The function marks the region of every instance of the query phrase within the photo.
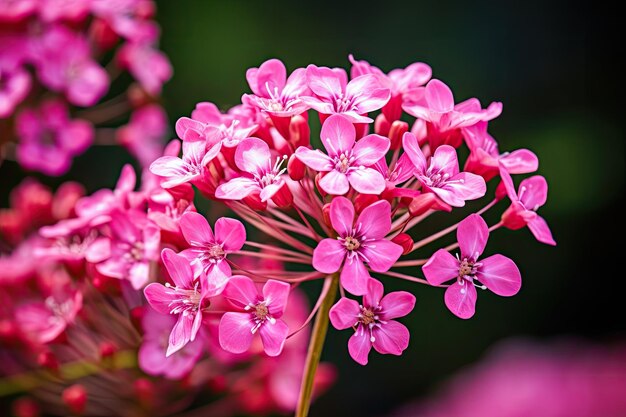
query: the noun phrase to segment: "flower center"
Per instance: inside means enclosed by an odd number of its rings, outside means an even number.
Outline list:
[[[273,325],[276,321],[270,314],[266,301],[261,301],[254,304],[250,304],[245,307],[245,310],[249,310],[251,314],[251,318],[254,323],[254,325],[250,331],[254,334],[267,320]]]
[[[255,314],[257,320],[259,320],[264,321],[267,317],[269,313],[269,311],[266,305],[262,303],[259,303],[255,308],[254,314]]]
[[[461,261],[461,263],[459,269],[459,277],[471,276],[475,275],[476,271],[476,270],[474,262],[466,258]]]
[[[352,251],[357,250],[360,246],[360,242],[355,238],[350,236],[345,238],[344,242],[344,246],[345,246],[347,250]]]
[[[173,291],[178,297],[169,303],[170,310],[170,314],[182,314],[187,315],[196,312],[200,307],[201,295],[199,291],[199,282],[196,282],[194,288],[190,289],[180,288],[167,283],[164,285],[169,289]]]
[[[364,325],[369,325],[376,322],[377,318],[376,314],[370,309],[369,308],[361,307],[361,313],[358,321]]]
[[[349,169],[354,161],[355,158],[350,155],[351,154],[341,153],[340,155],[335,157],[333,162],[335,163],[335,170],[340,171],[338,172],[346,173]]]
[[[216,262],[224,258],[225,254],[225,252],[222,247],[221,245],[217,244],[214,245],[209,247],[208,251],[207,249],[207,254],[210,261],[215,263]]]
[[[339,113],[351,111],[356,111],[357,109],[356,105],[354,105],[354,98],[356,97],[351,97],[347,96],[341,93],[335,98],[335,112]]]

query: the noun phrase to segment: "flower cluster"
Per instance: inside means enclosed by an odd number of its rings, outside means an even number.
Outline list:
[[[119,1],[97,0],[62,1],[30,1],[0,2],[0,162],[3,157],[15,159],[23,168],[55,176],[66,173],[74,158],[85,151],[92,143],[107,144],[120,143],[143,164],[148,164],[162,153],[161,139],[167,130],[167,120],[163,109],[156,103],[163,83],[171,77],[172,69],[166,56],[156,48],[160,30],[153,20],[155,6],[151,0],[127,0]],[[107,97],[108,90],[119,91],[116,79],[127,70],[137,82],[116,96]],[[132,115],[128,124],[118,130],[104,127],[132,111]]]
[[[138,364],[146,374],[197,381],[222,381],[221,392],[231,395],[233,407],[243,405],[264,411],[297,409],[304,416],[313,387],[324,388],[332,379],[332,370],[323,366],[316,372],[328,321],[338,330],[352,329],[347,351],[358,364],[367,365],[372,347],[379,354],[401,355],[409,346],[409,329],[397,319],[410,315],[417,301],[412,288],[384,293],[383,280],[389,289],[403,282],[445,287],[444,303],[453,314],[466,320],[475,314],[478,288],[511,297],[521,288],[521,274],[513,260],[499,254],[484,256],[489,235],[499,228],[520,229],[527,225],[539,242],[554,244],[548,225],[535,211],[546,202],[547,181],[538,175],[522,180],[517,190],[512,176],[537,171],[537,157],[526,149],[500,154],[495,140],[487,131],[487,124],[501,113],[502,105],[494,102],[485,109],[476,98],[456,103],[449,87],[431,76],[431,68],[421,62],[388,73],[350,56],[352,71],[310,65],[288,74],[283,62],[272,59],[245,73],[251,92],[242,96],[242,103],[222,113],[214,103],[199,103],[189,117],[179,118],[175,129],[177,136],[143,173],[140,188],[132,168],[125,167],[114,190],[101,190],[90,196],[58,190],[62,214],[45,215],[46,222],[29,228],[22,224],[21,196],[4,215],[12,220],[10,254],[0,259],[14,274],[0,281],[9,299],[13,290],[5,283],[35,279],[41,291],[11,300],[2,319],[30,346],[56,355],[58,345],[74,341],[61,335],[92,326],[94,300],[114,298],[114,310],[126,309],[127,325],[141,341]],[[462,211],[464,219],[429,236],[424,236],[423,221]],[[320,294],[310,309],[298,287],[322,280]],[[489,227],[482,215],[510,199],[499,221]],[[150,117],[134,113],[139,127],[125,130],[130,137],[152,131],[143,125]],[[37,271],[20,271],[21,261],[34,252]],[[457,149],[466,145],[470,152],[461,171]],[[201,196],[211,201],[206,212],[199,213],[194,205]],[[131,350],[139,345],[130,337],[115,343]],[[456,230],[458,243],[437,243]],[[42,314],[53,317],[42,330]],[[309,323],[317,321],[309,340]],[[224,207],[235,213],[225,217]],[[487,199],[481,206],[473,200]]]

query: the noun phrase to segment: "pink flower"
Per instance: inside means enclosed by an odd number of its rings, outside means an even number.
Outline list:
[[[168,129],[168,121],[167,116],[162,107],[156,104],[149,104],[134,111],[131,116],[128,124],[118,129],[116,133],[119,142],[128,149],[131,154],[137,158],[142,167],[146,167],[163,154],[163,139]]]
[[[108,91],[109,81],[106,71],[91,58],[91,52],[87,40],[79,35],[61,26],[56,26],[43,35],[41,57],[38,57],[36,65],[39,78],[43,84],[54,91],[63,92],[71,103],[80,106],[86,107],[94,105]]]
[[[483,252],[489,236],[489,230],[484,220],[478,214],[472,214],[458,224],[457,234],[461,255],[456,258],[444,249],[438,250],[422,268],[425,276],[429,283],[436,286],[453,279],[456,281],[448,287],[445,293],[445,302],[450,311],[462,319],[468,319],[474,315],[477,296],[476,286],[482,289],[488,289],[500,296],[514,296],[521,287],[521,276],[519,270],[513,261],[507,257],[497,254],[486,258],[479,262],[478,258]]]
[[[154,96],[160,94],[163,84],[171,78],[173,71],[170,63],[166,55],[147,44],[143,43],[126,43],[119,49],[117,58],[121,66],[128,69],[135,79],[137,79],[145,91]]]
[[[68,261],[82,261],[86,256],[90,249],[91,245],[95,242],[98,235],[94,227],[92,219],[79,217],[75,218],[62,220],[56,224],[51,226],[45,226],[40,229],[39,234],[53,242],[50,246],[39,248],[34,251],[34,255],[39,259],[63,260]]]
[[[244,95],[244,100],[248,100],[251,104],[268,113],[274,116],[283,117],[289,117],[300,114],[309,109],[309,106],[300,99],[300,96],[310,96],[310,91],[307,85],[306,72],[305,68],[298,68],[287,78],[285,65],[279,59],[270,59],[262,64],[259,68],[250,68],[246,74],[246,78],[250,87],[254,94],[252,95]]]
[[[219,341],[222,348],[230,353],[243,353],[250,348],[254,335],[258,330],[266,354],[270,356],[278,356],[282,351],[288,332],[288,326],[281,318],[285,309],[290,289],[290,285],[284,282],[273,280],[268,280],[263,287],[262,295],[259,294],[252,280],[245,276],[233,276],[228,282],[222,294],[238,311],[227,312],[223,315],[219,325]]]
[[[138,354],[138,365],[145,372],[150,375],[157,376],[161,375],[171,379],[180,379],[190,372],[202,354],[203,346],[200,339],[190,343],[183,348],[168,356],[166,354],[169,343],[169,335],[173,327],[176,323],[176,319],[171,315],[163,315],[151,309],[147,309],[142,318],[142,324],[144,331],[143,339]]]
[[[92,126],[86,121],[77,119],[73,120],[69,118],[66,106],[60,101],[46,101],[38,110],[26,109],[19,114],[16,121],[16,129],[19,140],[16,151],[17,160],[24,168],[43,172],[48,175],[56,176],[63,174],[69,169],[73,157],[82,153],[90,146],[94,134]]]
[[[204,273],[209,283],[218,288],[223,288],[231,274],[231,269],[226,259],[227,254],[238,251],[243,247],[246,237],[245,228],[239,220],[223,217],[218,219],[215,224],[215,235],[205,217],[195,212],[187,212],[180,218],[180,227],[184,237],[191,247],[180,254],[189,260],[194,270],[194,277],[198,277]]]
[[[384,238],[391,228],[391,206],[387,201],[381,200],[365,208],[354,223],[355,210],[352,202],[344,197],[335,197],[332,202],[330,208],[330,218],[332,226],[339,236],[335,239],[327,238],[319,242],[313,253],[312,265],[317,271],[328,274],[335,273],[341,269],[340,281],[343,287],[350,292],[356,295],[365,294],[371,276],[365,267],[364,262],[375,272],[387,272],[401,255],[404,249],[400,246]]]
[[[149,280],[150,264],[158,261],[160,245],[160,230],[147,219],[143,213],[131,211],[124,212],[115,210],[111,215],[110,230],[111,228],[111,237],[102,237],[91,245],[87,254],[87,261],[97,263],[96,268],[100,273],[106,276],[119,279],[128,279],[135,289],[142,289]]]
[[[198,137],[193,140],[184,140],[182,144],[183,153],[182,158],[167,155],[159,158],[152,163],[149,168],[152,173],[165,179],[160,185],[165,188],[172,188],[184,183],[199,181],[205,171],[205,166],[217,156],[221,149],[221,141],[214,136],[211,137],[218,140],[207,141],[204,137]]]
[[[521,149],[511,152],[499,153],[497,141],[487,133],[487,122],[479,122],[473,126],[464,129],[465,136],[465,140],[471,152],[465,164],[464,170],[478,174],[488,181],[498,174],[500,163],[511,174],[519,174],[530,173],[536,171],[538,167],[538,158],[534,153],[526,149]]]
[[[348,82],[345,70],[309,65],[306,70],[307,83],[314,96],[308,97],[301,97],[303,101],[312,108],[322,114],[341,114],[354,123],[372,123],[372,119],[362,115],[381,108],[387,103],[390,97],[390,90],[382,86],[376,76],[368,74],[357,77]]]
[[[463,207],[466,201],[480,198],[486,194],[486,184],[484,179],[478,175],[466,172],[459,172],[458,160],[455,149],[447,144],[438,147],[428,164],[415,136],[408,131],[403,137],[403,148],[415,166],[415,174],[424,189],[434,193],[446,203],[456,207]]]
[[[187,130],[195,131],[195,134],[206,135],[205,131],[210,127],[211,129],[216,128],[219,130],[219,138],[224,146],[231,148],[235,147],[242,141],[250,137],[253,132],[257,130],[258,126],[254,121],[246,115],[240,113],[239,111],[242,106],[236,106],[232,108],[225,114],[221,113],[215,104],[208,102],[202,102],[197,104],[191,115],[191,118],[183,117],[178,120],[176,124],[176,131],[179,137],[185,139]]]
[[[402,105],[416,94],[416,89],[424,85],[430,80],[432,73],[430,66],[421,62],[417,62],[410,65],[403,69],[395,69],[386,74],[383,71],[363,60],[359,61],[355,60],[353,56],[349,54],[349,59],[352,64],[351,75],[353,79],[359,76],[367,74],[373,74],[378,78],[382,86],[389,89],[391,93],[391,97],[388,103],[382,108],[382,112],[388,121],[392,122],[400,119],[402,112]]]
[[[443,144],[447,144],[457,148],[461,144],[462,135],[459,130],[473,125],[481,121],[489,121],[499,116],[502,110],[502,104],[498,102],[491,103],[487,109],[483,110],[478,99],[470,99],[455,105],[452,92],[448,86],[439,80],[432,78],[421,92],[413,95],[413,102],[405,104],[401,107],[408,113],[420,119],[427,123],[428,139],[432,150]]]
[[[366,365],[371,348],[382,354],[400,355],[408,347],[410,335],[408,329],[402,324],[392,319],[405,316],[413,310],[416,300],[414,295],[404,291],[392,292],[383,297],[384,287],[378,280],[370,279],[367,286],[367,291],[364,295],[362,305],[352,299],[342,297],[331,309],[329,313],[331,323],[338,330],[353,328],[355,332],[348,342],[349,355],[359,364]]]
[[[167,283],[163,285],[159,283],[150,283],[144,290],[145,297],[153,309],[162,314],[177,316],[177,320],[171,331],[166,356],[168,357],[181,349],[190,342],[195,340],[202,322],[202,312],[206,298],[215,295],[209,286],[201,287],[201,280],[194,280],[194,274],[187,260],[183,257],[174,253],[171,249],[163,249],[161,256],[164,264],[174,284]]]
[[[324,122],[321,131],[322,144],[328,152],[328,156],[319,150],[312,150],[302,146],[297,149],[295,155],[307,166],[319,172],[328,172],[319,182],[320,187],[327,193],[335,195],[342,195],[348,192],[350,185],[358,192],[368,194],[380,194],[385,188],[385,180],[379,172],[370,167],[383,158],[389,149],[390,143],[388,138],[373,134],[365,136],[355,143],[356,131],[350,120],[342,115],[333,115]]]
[[[548,185],[544,177],[538,175],[527,178],[521,181],[518,192],[516,192],[513,181],[506,168],[501,163],[500,168],[500,175],[512,204],[502,215],[502,221],[504,226],[510,229],[515,230],[527,226],[538,241],[550,245],[556,245],[549,227],[544,219],[536,213],[539,207],[543,206],[547,199]]]
[[[11,70],[7,70],[3,69],[0,63],[0,119],[7,118],[11,116],[17,105],[21,103],[29,93],[31,86],[31,78],[28,72],[22,68],[18,68]]]
[[[242,176],[234,178],[220,185],[216,190],[215,195],[217,198],[229,200],[240,200],[254,193],[258,193],[262,202],[265,202],[273,197],[285,184],[283,175],[287,168],[281,168],[282,162],[287,158],[278,156],[272,164],[272,156],[268,145],[262,140],[255,138],[249,138],[239,144],[236,150],[235,157],[235,164],[243,172]]]
[[[39,13],[42,20],[49,22],[64,20],[74,22],[79,22],[86,17],[89,11],[90,1],[88,0],[40,0]]]

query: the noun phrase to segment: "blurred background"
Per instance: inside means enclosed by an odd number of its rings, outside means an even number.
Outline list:
[[[164,103],[173,124],[179,116],[188,115],[198,101],[211,101],[224,108],[237,104],[247,88],[245,70],[273,57],[283,60],[289,70],[310,64],[349,68],[347,57],[349,52],[387,71],[421,60],[432,66],[434,76],[451,86],[458,101],[477,96],[482,102],[503,101],[504,112],[489,128],[503,151],[525,147],[534,151],[540,158],[539,172],[550,184],[549,200],[540,213],[549,222],[558,245],[555,249],[536,242],[527,229],[516,232],[504,230],[493,233],[486,253],[500,252],[516,260],[525,280],[520,294],[510,300],[485,292],[480,294],[476,316],[467,322],[457,319],[445,308],[441,289],[384,281],[389,289],[409,286],[418,298],[415,310],[404,322],[412,332],[411,345],[402,357],[374,355],[366,368],[354,363],[347,354],[346,343],[349,333],[330,330],[323,358],[337,365],[339,378],[335,386],[313,405],[311,416],[385,416],[407,402],[427,398],[454,374],[486,356],[500,341],[523,338],[550,345],[566,338],[574,343],[612,346],[626,339],[623,293],[624,167],[624,135],[619,90],[623,66],[617,65],[617,53],[607,48],[612,28],[602,11],[588,4],[582,9],[565,2],[535,3],[523,2],[524,6],[446,2],[300,3],[284,1],[254,2],[208,2],[204,0],[164,1],[157,1],[158,20],[162,27],[162,48],[172,61],[175,75],[164,89]],[[77,159],[69,175],[54,179],[39,177],[44,183],[53,186],[69,179],[80,180],[90,192],[103,187],[112,187],[123,164],[132,160],[121,148],[95,147]],[[0,204],[7,207],[9,190],[27,175],[9,161],[0,167]],[[434,216],[436,226],[448,226],[451,218]],[[487,219],[491,225],[505,207],[500,206]]]

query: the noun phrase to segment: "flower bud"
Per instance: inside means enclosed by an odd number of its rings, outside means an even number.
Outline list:
[[[400,233],[392,239],[392,243],[393,242],[399,245],[403,248],[403,252],[402,255],[406,255],[411,252],[414,242],[413,240],[408,234],[404,233]]]
[[[391,142],[390,149],[394,150],[399,149],[402,145],[402,138],[404,133],[408,132],[408,123],[400,120],[395,120],[391,125],[388,136]]]
[[[104,341],[100,343],[99,348],[100,358],[103,360],[112,358],[118,350],[117,346],[112,342],[110,341]]]
[[[95,18],[91,24],[89,31],[89,35],[93,42],[99,49],[104,50],[108,50],[114,47],[118,41],[119,37],[111,27],[106,20],[97,18]]]
[[[156,392],[154,385],[151,381],[146,378],[138,378],[133,384],[134,391],[140,403],[147,405],[151,404],[154,400]]]
[[[305,146],[305,147],[310,145],[310,127],[306,118],[301,115],[297,115],[292,117],[290,126],[289,127],[289,140],[292,146],[296,149],[300,146]]]
[[[322,209],[323,219],[325,224],[331,229],[333,229],[332,224],[330,218],[330,203],[325,203]]]
[[[328,195],[322,188],[319,184],[319,181],[323,178],[324,174],[324,173],[319,172],[315,177],[315,184],[318,191],[322,197],[323,198],[327,196]]]
[[[85,388],[80,384],[75,384],[65,389],[62,394],[62,399],[65,404],[73,414],[81,415],[84,411],[86,406],[87,400],[87,392]]]
[[[358,140],[363,137],[369,133],[369,123],[354,123],[354,125],[356,133],[356,140]]]
[[[376,117],[374,125],[374,132],[379,135],[386,136],[389,134],[390,129],[391,125],[387,120],[385,116],[381,113]]]
[[[243,198],[242,202],[252,209],[252,210],[263,211],[267,209],[267,203],[261,201],[260,196],[260,192],[256,191]]]
[[[507,197],[507,193],[506,188],[503,181],[500,181],[496,189],[495,194],[495,198],[499,201]]]
[[[447,204],[439,199],[434,193],[424,193],[414,198],[409,205],[409,211],[412,217],[419,216],[425,213],[430,210],[437,210],[449,212],[451,211],[451,207]]]
[[[306,169],[306,165],[301,161],[297,158],[295,154],[292,154],[289,159],[287,166],[287,171],[291,179],[295,181],[299,181],[303,179],[305,175]]]
[[[367,194],[358,194],[354,200],[354,207],[357,214],[367,207],[373,204],[379,200],[379,198],[377,195]]]
[[[44,351],[39,353],[37,357],[37,363],[42,367],[54,373],[58,371],[59,367],[59,362],[56,356],[53,352],[49,351]]]
[[[40,408],[36,402],[32,399],[28,397],[19,398],[12,403],[12,414],[16,417],[38,417],[41,415]]]
[[[280,208],[287,208],[293,205],[293,196],[287,184],[288,183],[283,183],[280,189],[272,197],[272,201]]]

